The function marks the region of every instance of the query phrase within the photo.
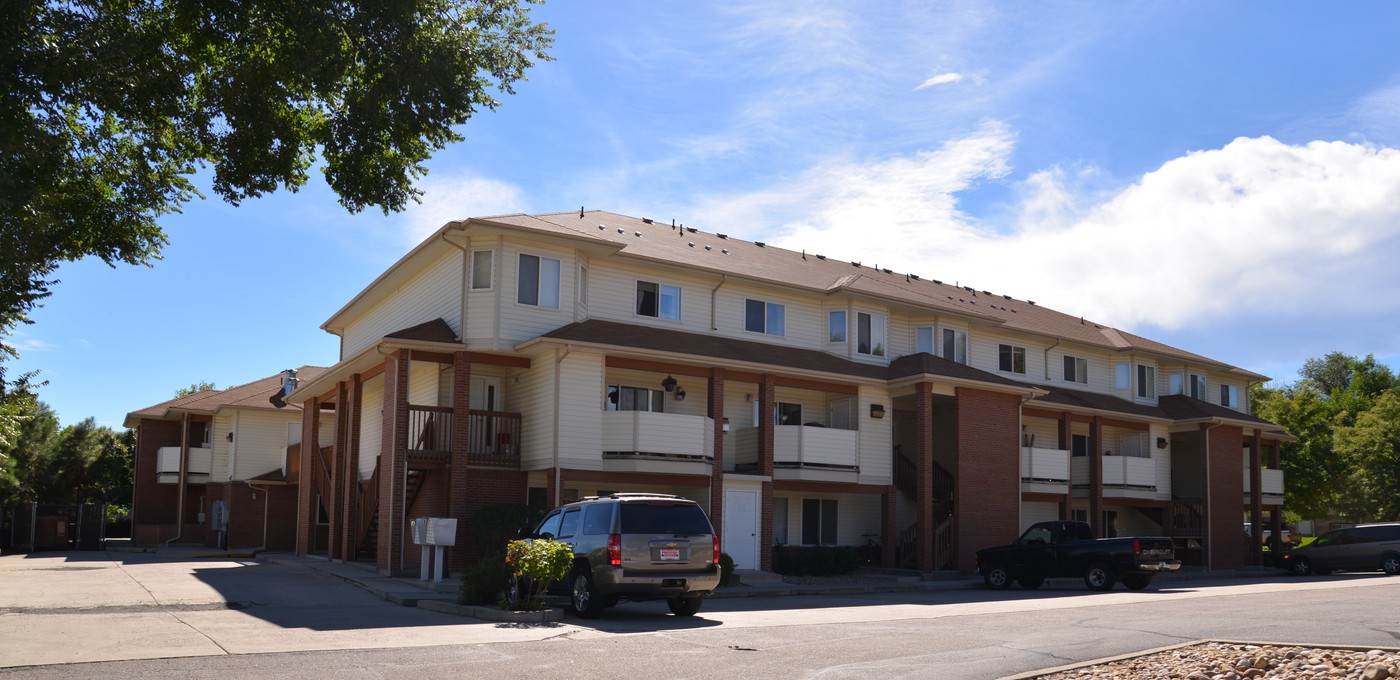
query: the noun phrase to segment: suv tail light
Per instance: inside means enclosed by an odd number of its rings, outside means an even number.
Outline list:
[[[608,561],[611,566],[621,566],[621,555],[620,534],[611,534],[608,539],[607,548]]]
[[[713,564],[717,565],[720,564],[720,557],[721,553],[720,544],[720,540],[717,534],[712,535],[713,541]]]

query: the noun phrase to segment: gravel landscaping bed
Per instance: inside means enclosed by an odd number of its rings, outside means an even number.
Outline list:
[[[1188,646],[1112,662],[1037,676],[1045,680],[1242,680],[1257,678],[1298,680],[1333,679],[1391,680],[1400,677],[1400,651],[1374,649],[1361,651],[1323,647],[1281,646],[1212,642]]]

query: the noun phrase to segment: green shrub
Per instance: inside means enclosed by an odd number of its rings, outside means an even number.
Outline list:
[[[849,546],[819,546],[807,547],[773,546],[773,569],[776,574],[798,576],[831,576],[852,573],[859,565],[859,555],[856,548]]]
[[[720,586],[727,586],[734,585],[734,578],[735,564],[733,558],[726,553],[721,552],[719,562],[721,573]]]
[[[522,609],[539,609],[538,597],[549,585],[566,577],[573,566],[573,552],[568,544],[547,539],[513,540],[507,545],[506,562],[518,577],[529,578],[529,588],[523,593],[518,607]]]
[[[459,599],[461,604],[472,605],[494,605],[499,601],[501,592],[504,586],[507,573],[502,556],[494,556],[481,560],[464,572]]]

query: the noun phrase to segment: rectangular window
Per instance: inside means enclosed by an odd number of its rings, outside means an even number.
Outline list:
[[[802,425],[802,406],[798,403],[792,403],[776,402],[774,412],[776,425]]]
[[[1071,434],[1071,449],[1072,457],[1087,457],[1089,448],[1089,436],[1081,434]]]
[[[639,315],[672,320],[680,320],[681,289],[679,287],[643,281],[637,281],[637,302],[636,313]]]
[[[933,327],[927,326],[915,328],[915,351],[930,354],[934,354],[934,336]]]
[[[1238,387],[1234,385],[1221,384],[1220,389],[1221,406],[1236,408],[1240,407]]]
[[[490,289],[492,285],[493,271],[493,250],[472,251],[472,263],[471,288],[475,290]]]
[[[1169,373],[1169,387],[1168,394],[1173,395],[1179,395],[1184,393],[1183,383],[1183,374],[1177,372]]]
[[[873,356],[885,356],[885,319],[883,315],[874,315],[862,312],[857,312],[857,353]]]
[[[1068,355],[1064,355],[1064,380],[1067,382],[1074,382],[1084,384],[1088,383],[1087,368],[1088,364],[1087,359]]]
[[[665,391],[621,385],[608,385],[604,411],[637,411],[660,412],[664,411]]]
[[[967,363],[967,335],[966,331],[956,329],[944,328],[942,332],[942,351],[941,356],[945,359],[965,364]]]
[[[837,501],[833,499],[802,499],[802,544],[807,545],[836,545],[837,539]]]
[[[829,408],[829,426],[836,429],[851,430],[857,429],[856,406],[856,399],[852,397],[846,397],[831,401]]]
[[[835,343],[844,343],[846,340],[847,328],[847,319],[845,310],[834,310],[828,312],[828,342]]]
[[[1156,398],[1155,367],[1147,365],[1139,364],[1137,367],[1137,376],[1138,380],[1137,393],[1138,397],[1143,398]]]
[[[1188,382],[1189,396],[1196,399],[1207,400],[1207,389],[1205,376],[1197,374],[1190,374]]]
[[[588,268],[580,265],[579,272],[579,277],[577,289],[578,297],[578,303],[586,307],[588,296]]]
[[[788,499],[783,497],[775,497],[773,500],[773,541],[775,545],[784,545],[788,543]]]
[[[779,336],[784,336],[785,306],[779,303],[766,302],[761,300],[746,299],[745,310],[745,330],[753,332]]]
[[[1025,374],[1025,348],[1013,346],[1005,344],[999,344],[999,370],[1009,372],[1020,374]]]
[[[1115,388],[1120,389],[1130,389],[1130,366],[1128,362],[1115,362]]]
[[[556,259],[524,254],[520,254],[519,259],[518,288],[517,302],[520,304],[555,309],[559,309],[560,271],[560,261]]]

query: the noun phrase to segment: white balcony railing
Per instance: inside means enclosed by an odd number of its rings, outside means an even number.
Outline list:
[[[712,458],[714,450],[714,421],[709,417],[636,411],[618,411],[603,413],[603,451],[612,453],[651,454]]]
[[[1150,457],[1120,456],[1103,456],[1103,486],[1113,488],[1129,488],[1156,489],[1157,485],[1156,461]],[[1085,485],[1089,484],[1089,461],[1087,457],[1073,458],[1071,463],[1074,485]]]
[[[159,448],[157,452],[157,474],[178,474],[180,470],[180,458],[181,448],[177,446]],[[212,450],[208,448],[190,448],[189,454],[187,474],[194,474],[209,475],[211,471]]]
[[[1265,495],[1273,495],[1282,496],[1284,493],[1284,475],[1281,469],[1261,469],[1262,474],[1261,479],[1261,492]],[[1247,467],[1244,471],[1243,489],[1245,493],[1251,493],[1251,483],[1250,472]]]
[[[1070,452],[1065,450],[1029,447],[1022,447],[1021,452],[1021,476],[1023,480],[1032,481],[1068,482],[1070,478]]]
[[[775,425],[774,440],[774,465],[795,465],[801,467],[812,466],[853,469],[858,467],[858,435],[857,431],[801,425]]]

